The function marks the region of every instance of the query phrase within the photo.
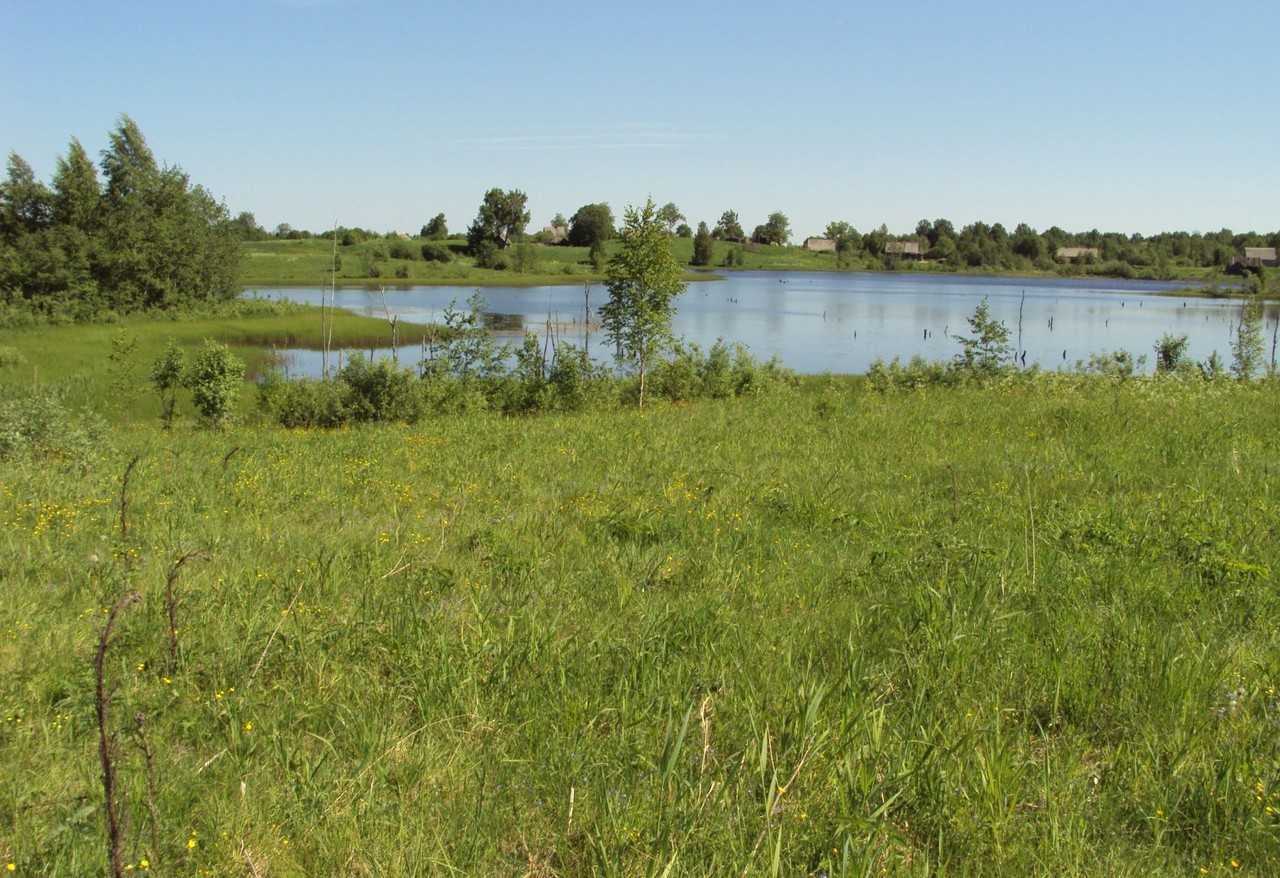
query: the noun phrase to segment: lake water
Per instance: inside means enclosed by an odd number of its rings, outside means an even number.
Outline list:
[[[774,356],[799,373],[865,373],[876,358],[909,360],[916,353],[932,360],[949,360],[960,350],[954,335],[969,333],[966,317],[987,297],[991,316],[1008,324],[1020,359],[1049,368],[1069,367],[1097,352],[1124,350],[1147,357],[1146,371],[1153,369],[1153,346],[1166,333],[1190,336],[1189,356],[1203,362],[1214,350],[1229,364],[1231,343],[1242,310],[1239,300],[1184,298],[1158,294],[1186,284],[1100,279],[1022,279],[914,273],[853,273],[735,272],[724,280],[693,283],[675,302],[674,334],[707,348],[719,339],[741,342],[762,361]],[[519,288],[487,287],[480,290],[489,308],[509,329],[544,332],[549,319],[559,340],[583,345],[586,314],[594,321],[608,294],[603,283],[594,283],[587,293],[581,285]],[[439,322],[452,301],[462,310],[475,287],[388,287],[385,293],[385,309],[405,322]],[[336,305],[368,316],[385,317],[383,296],[377,289],[343,288],[336,291]],[[290,374],[320,374],[319,351],[283,351]],[[263,290],[261,297],[319,304],[319,288]],[[593,357],[606,362],[612,353],[597,325],[591,329],[590,346]],[[411,364],[419,360],[419,339],[401,338],[400,363]],[[1278,310],[1270,305],[1266,314],[1267,353]]]

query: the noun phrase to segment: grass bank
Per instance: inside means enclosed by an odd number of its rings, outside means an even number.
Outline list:
[[[120,613],[103,663],[128,864],[168,874],[1017,875],[1275,874],[1279,852],[1279,548],[1275,385],[1045,377],[1043,384],[877,396],[842,381],[775,398],[534,418],[465,415],[421,424],[316,433],[243,428],[224,433],[117,427],[89,460],[8,464],[0,499],[0,564],[5,581],[0,639],[0,856],[19,875],[103,875],[107,859],[93,664],[110,607],[130,591],[142,598]]]
[[[94,409],[116,420],[144,420],[158,417],[159,404],[148,383],[149,370],[172,340],[190,353],[208,338],[234,346],[236,355],[246,362],[247,377],[252,378],[273,363],[272,348],[321,347],[321,311],[320,307],[274,304],[260,308],[249,305],[230,316],[170,319],[151,315],[127,317],[113,323],[41,326],[0,332],[0,346],[16,352],[20,360],[0,367],[0,388],[9,392],[33,386],[61,386],[67,389],[70,404]],[[332,349],[364,349],[391,345],[391,326],[386,320],[364,317],[338,308],[333,314]],[[414,339],[429,328],[409,323],[397,323],[399,338]],[[252,404],[252,394],[245,393],[243,402],[246,412]]]

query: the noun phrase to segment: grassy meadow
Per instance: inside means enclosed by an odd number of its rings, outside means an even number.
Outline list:
[[[124,869],[169,876],[576,875],[1271,875],[1280,870],[1280,589],[1280,458],[1275,384],[1044,376],[1037,381],[877,395],[860,382],[831,379],[773,397],[521,418],[472,413],[406,425],[309,432],[250,425],[221,432],[116,424],[88,457],[3,461],[0,516],[0,867],[19,877],[109,874],[94,665],[112,609],[121,603],[102,659]]]

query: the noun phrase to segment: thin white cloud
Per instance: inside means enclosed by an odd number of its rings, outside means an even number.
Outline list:
[[[694,132],[684,132],[634,125],[617,125],[613,130],[584,130],[543,133],[524,132],[514,133],[501,132],[460,138],[455,141],[458,145],[478,150],[533,151],[620,149],[650,149],[705,148],[718,139],[716,135]]]

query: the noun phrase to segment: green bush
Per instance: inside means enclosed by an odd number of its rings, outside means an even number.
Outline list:
[[[270,380],[260,385],[260,405],[275,421],[288,428],[315,428],[330,429],[344,426],[352,420],[347,405],[348,388],[338,382],[315,379],[299,379],[295,380]]]
[[[21,366],[27,362],[25,356],[17,349],[7,346],[0,345],[0,370],[13,369]]]
[[[888,365],[879,357],[873,362],[868,372],[868,381],[873,389],[881,394],[896,390],[916,390],[934,386],[958,384],[970,374],[963,366],[927,360],[916,354],[905,367],[896,356]]]
[[[740,342],[729,346],[719,339],[704,356],[699,345],[691,343],[678,343],[672,357],[658,364],[653,373],[655,393],[671,401],[686,401],[701,398],[726,398],[750,394],[756,395],[784,387],[794,386],[798,380],[792,371],[784,367],[776,357],[765,363],[758,362]]]
[[[92,415],[72,415],[55,393],[39,391],[0,401],[0,461],[39,461],[86,462],[105,450],[106,423]]]
[[[1100,353],[1091,355],[1087,363],[1078,362],[1075,370],[1083,374],[1105,376],[1119,380],[1126,380],[1134,376],[1135,372],[1140,371],[1146,362],[1145,355],[1134,358],[1130,352],[1122,349],[1114,352],[1104,351]]]
[[[182,351],[171,339],[165,351],[153,364],[150,376],[152,386],[160,397],[161,409],[161,419],[166,429],[171,427],[176,413],[178,389],[182,386],[185,367],[185,357]]]
[[[344,405],[352,420],[363,422],[379,421],[413,423],[420,419],[422,412],[422,399],[416,388],[417,382],[412,370],[400,367],[384,356],[374,364],[363,358],[354,358],[347,363],[337,377],[346,390]]]
[[[206,340],[203,347],[182,378],[185,385],[191,392],[193,402],[205,426],[224,427],[232,420],[237,401],[243,387],[244,363],[232,354],[228,346],[211,340]]]
[[[1170,374],[1184,373],[1192,370],[1194,365],[1187,353],[1190,341],[1187,334],[1174,335],[1166,332],[1156,344],[1154,349],[1156,356],[1155,364],[1157,373]]]
[[[421,256],[424,261],[431,262],[449,263],[454,259],[449,248],[445,244],[428,243],[421,246]]]
[[[421,258],[422,254],[421,250],[413,246],[412,242],[402,239],[397,238],[390,243],[389,254],[392,259],[407,260],[417,260]]]
[[[543,347],[537,335],[526,331],[522,345],[515,351],[516,365],[506,384],[502,409],[508,413],[522,413],[545,410],[551,407],[554,396],[554,390],[547,377],[546,359]]]
[[[557,347],[549,375],[549,381],[554,389],[556,408],[567,411],[578,411],[595,402],[602,402],[612,384],[605,369],[593,364],[587,350],[568,344],[562,344]]]
[[[478,243],[475,249],[475,263],[477,267],[486,269],[503,270],[507,268],[507,261],[502,252],[495,243],[489,240],[483,240]]]

